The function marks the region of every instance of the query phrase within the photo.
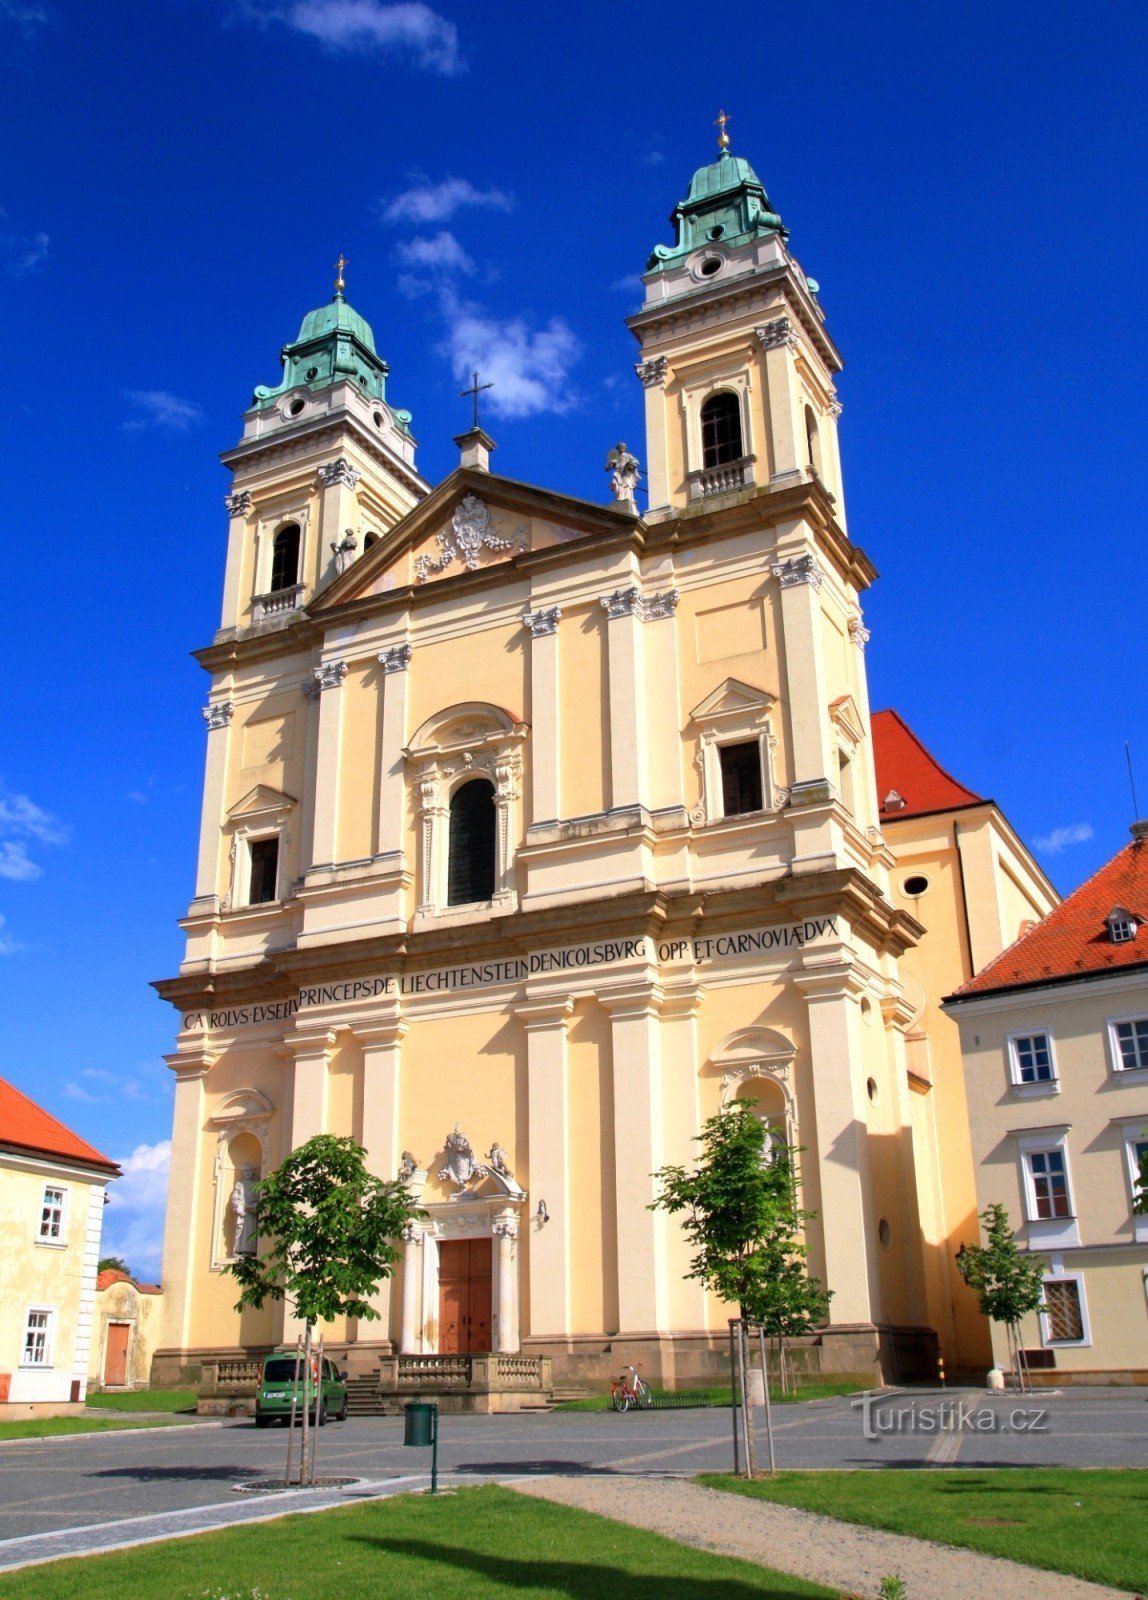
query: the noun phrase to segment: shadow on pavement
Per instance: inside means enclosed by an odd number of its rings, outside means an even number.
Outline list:
[[[230,1465],[197,1466],[193,1465],[175,1466],[169,1465],[159,1466],[139,1465],[104,1469],[87,1475],[94,1478],[120,1478],[146,1482],[161,1482],[232,1481],[266,1475],[266,1469],[261,1467]]]
[[[383,1552],[454,1566],[501,1585],[536,1591],[550,1590],[578,1600],[706,1600],[762,1600],[763,1588],[723,1578],[718,1579],[632,1574],[613,1566],[544,1559],[531,1561],[485,1555],[469,1550],[421,1540],[379,1537],[356,1539]],[[809,1587],[791,1588],[779,1586],[767,1592],[770,1600],[809,1600]]]
[[[505,1458],[497,1461],[491,1461],[451,1463],[450,1472],[504,1477],[508,1475],[577,1476],[584,1475],[611,1476],[616,1474],[612,1467],[562,1459],[536,1459]]]

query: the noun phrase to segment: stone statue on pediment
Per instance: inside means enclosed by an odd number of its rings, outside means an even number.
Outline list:
[[[486,1169],[476,1156],[470,1141],[456,1122],[454,1130],[444,1141],[444,1149],[447,1157],[446,1164],[438,1173],[440,1181],[455,1183],[458,1192],[465,1191],[486,1174]]]
[[[629,452],[624,442],[619,442],[609,454],[604,469],[612,473],[611,485],[614,501],[634,503],[638,484],[641,474],[638,459]]]

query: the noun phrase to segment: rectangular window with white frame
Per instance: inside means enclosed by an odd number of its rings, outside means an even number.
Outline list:
[[[1031,1149],[1025,1152],[1030,1206],[1030,1220],[1070,1219],[1073,1215],[1065,1152],[1062,1146],[1043,1150]]]
[[[1059,1087],[1051,1038],[1045,1031],[1029,1031],[1008,1035],[1008,1045],[1011,1080],[1015,1088],[1046,1092],[1057,1092]]]
[[[1139,1017],[1111,1018],[1108,1022],[1111,1059],[1113,1071],[1117,1073],[1134,1072],[1148,1072],[1148,1015]]]
[[[1044,1278],[1044,1305],[1040,1313],[1043,1343],[1047,1346],[1066,1345],[1086,1346],[1091,1343],[1084,1290],[1083,1277],[1079,1274],[1050,1274]]]
[[[1125,1156],[1134,1238],[1139,1243],[1148,1243],[1148,1213],[1142,1214],[1137,1212],[1136,1205],[1148,1191],[1142,1175],[1145,1171],[1148,1160],[1148,1117],[1144,1117],[1144,1125],[1126,1129],[1124,1136]]]
[[[52,1367],[55,1312],[49,1308],[29,1308],[27,1316],[21,1366],[35,1368],[48,1368]]]
[[[66,1242],[65,1224],[66,1220],[67,1190],[63,1187],[48,1184],[44,1189],[39,1221],[38,1242],[43,1244],[62,1245]]]
[[[272,903],[278,899],[279,848],[279,835],[271,836],[250,840],[248,845],[249,855],[249,889],[246,903],[253,905]]]

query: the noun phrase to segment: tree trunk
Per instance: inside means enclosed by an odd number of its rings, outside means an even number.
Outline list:
[[[307,1390],[311,1375],[312,1341],[312,1321],[308,1318],[305,1323],[304,1349],[303,1404],[299,1486],[305,1485],[308,1480],[309,1460],[308,1452],[309,1440],[309,1411]]]

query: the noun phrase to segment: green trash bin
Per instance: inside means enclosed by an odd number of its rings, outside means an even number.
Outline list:
[[[405,1423],[404,1446],[432,1447],[431,1494],[437,1493],[437,1461],[438,1407],[436,1403],[410,1402],[405,1405]]]
[[[404,1446],[430,1447],[433,1442],[436,1405],[423,1402],[413,1402],[405,1405],[405,1427]]]

